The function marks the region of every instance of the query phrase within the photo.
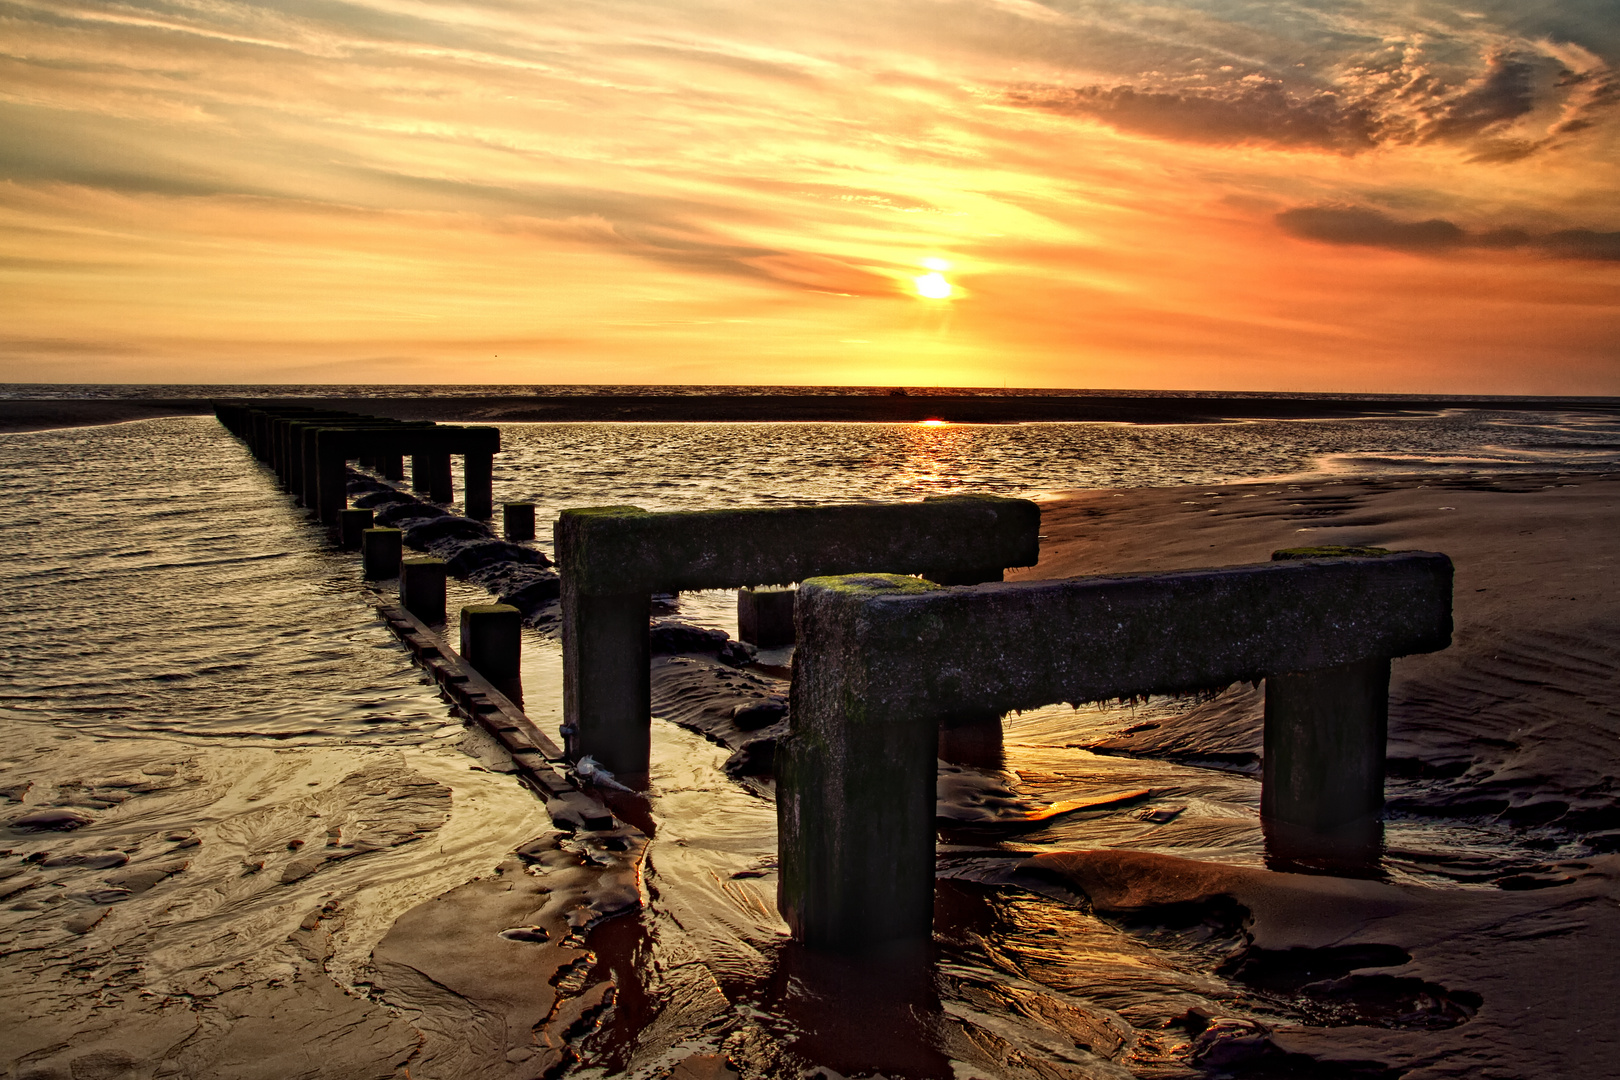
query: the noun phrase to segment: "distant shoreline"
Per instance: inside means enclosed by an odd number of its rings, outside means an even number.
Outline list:
[[[932,419],[956,423],[1109,422],[1145,424],[1207,423],[1231,420],[1323,419],[1430,414],[1447,409],[1480,409],[1496,411],[1620,411],[1616,399],[1410,397],[1084,396],[892,395],[865,394],[663,395],[620,394],[539,396],[260,397],[231,399],[258,403],[352,411],[401,419],[472,423],[535,422],[838,422],[909,423]],[[0,400],[0,433],[105,424],[168,416],[210,414],[210,401],[196,398],[132,399],[41,398]]]

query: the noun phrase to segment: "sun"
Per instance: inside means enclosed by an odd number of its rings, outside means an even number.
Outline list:
[[[949,282],[939,271],[935,271],[914,277],[915,286],[919,295],[925,298],[942,300],[950,298],[954,289]]]

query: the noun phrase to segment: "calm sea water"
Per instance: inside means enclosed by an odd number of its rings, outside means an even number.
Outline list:
[[[105,734],[160,731],[209,738],[410,740],[440,727],[443,710],[379,629],[361,598],[353,556],[336,552],[249,454],[211,418],[189,417],[0,436],[0,466],[7,512],[0,524],[0,629],[9,645],[0,655],[0,716],[60,723]],[[1620,421],[1605,414],[1458,411],[1414,418],[1148,426],[1078,423],[1003,425],[829,424],[506,424],[495,476],[496,500],[537,502],[542,547],[549,547],[550,521],[566,506],[628,504],[651,510],[905,499],[972,491],[1016,495],[1055,489],[1199,484],[1310,472],[1597,470],[1620,468]],[[688,614],[725,627],[732,616],[725,596],[694,599]]]

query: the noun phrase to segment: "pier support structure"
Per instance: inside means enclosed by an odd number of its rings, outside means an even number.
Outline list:
[[[400,587],[400,605],[425,624],[433,625],[444,622],[446,617],[447,571],[446,559],[430,556],[405,558],[401,564]]]
[[[515,607],[503,604],[464,605],[460,614],[460,651],[464,660],[513,702],[521,703],[521,612]]]
[[[402,558],[403,542],[403,532],[396,528],[369,528],[363,531],[361,543],[363,571],[364,578],[368,580],[385,580],[394,578],[399,575]]]
[[[633,506],[563,510],[554,530],[560,575],[564,661],[564,729],[571,758],[589,754],[615,772],[633,776],[648,772],[650,748],[649,603],[653,592],[789,583],[818,575],[875,570],[936,575],[957,580],[1001,581],[1004,566],[1032,566],[1038,559],[1039,506],[1031,501],[984,496],[949,496],[916,503],[649,513]]]
[[[935,755],[939,728],[953,718],[1154,693],[1193,691],[1264,678],[1267,689],[1263,805],[1268,818],[1307,834],[1337,831],[1381,812],[1389,658],[1444,649],[1450,642],[1452,565],[1443,554],[1409,552],[1376,557],[1328,558],[1156,575],[1083,578],[949,589],[915,578],[871,574],[803,581],[796,605],[798,644],[791,695],[791,734],[778,748],[779,908],[796,938],[812,947],[841,950],[929,935],[934,875]]]
[[[464,506],[471,517],[489,518],[493,510],[493,456],[500,448],[499,430],[493,427],[440,425],[424,421],[400,421],[345,412],[290,406],[263,406],[217,402],[214,411],[222,423],[245,442],[259,458],[274,468],[285,486],[301,504],[316,511],[324,523],[336,531],[346,500],[345,460],[370,460],[387,479],[402,479],[404,456],[413,458],[413,485],[428,492],[434,502],[447,503],[453,500],[452,455],[462,456],[464,475]]]
[[[764,648],[775,648],[790,645],[794,643],[793,610],[795,589],[775,586],[744,587],[738,591],[738,614],[739,640]]]
[[[512,542],[524,542],[534,540],[536,535],[535,522],[535,504],[531,502],[516,502],[503,504],[503,532],[506,539]]]

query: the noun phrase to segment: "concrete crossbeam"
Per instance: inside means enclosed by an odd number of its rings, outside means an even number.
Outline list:
[[[1267,808],[1308,828],[1351,821],[1380,807],[1388,658],[1446,648],[1451,636],[1451,561],[1443,555],[1413,552],[1372,558],[1333,558],[1156,575],[1087,578],[949,589],[913,578],[871,574],[802,582],[796,604],[798,646],[792,691],[792,733],[778,752],[779,908],[798,939],[814,946],[839,949],[928,935],[932,909],[935,751],[939,726],[952,720],[1051,704],[1213,688],[1244,680],[1267,679]]]
[[[740,509],[652,514],[631,506],[563,510],[554,528],[561,584],[564,660],[564,726],[571,756],[591,755],[613,771],[633,776],[648,771],[650,746],[650,690],[648,680],[648,598],[652,592],[792,583],[807,577],[867,570],[929,574],[969,581],[1001,580],[1003,567],[1032,565],[1038,560],[1039,507],[1031,501],[984,496],[950,496],[919,503]]]

